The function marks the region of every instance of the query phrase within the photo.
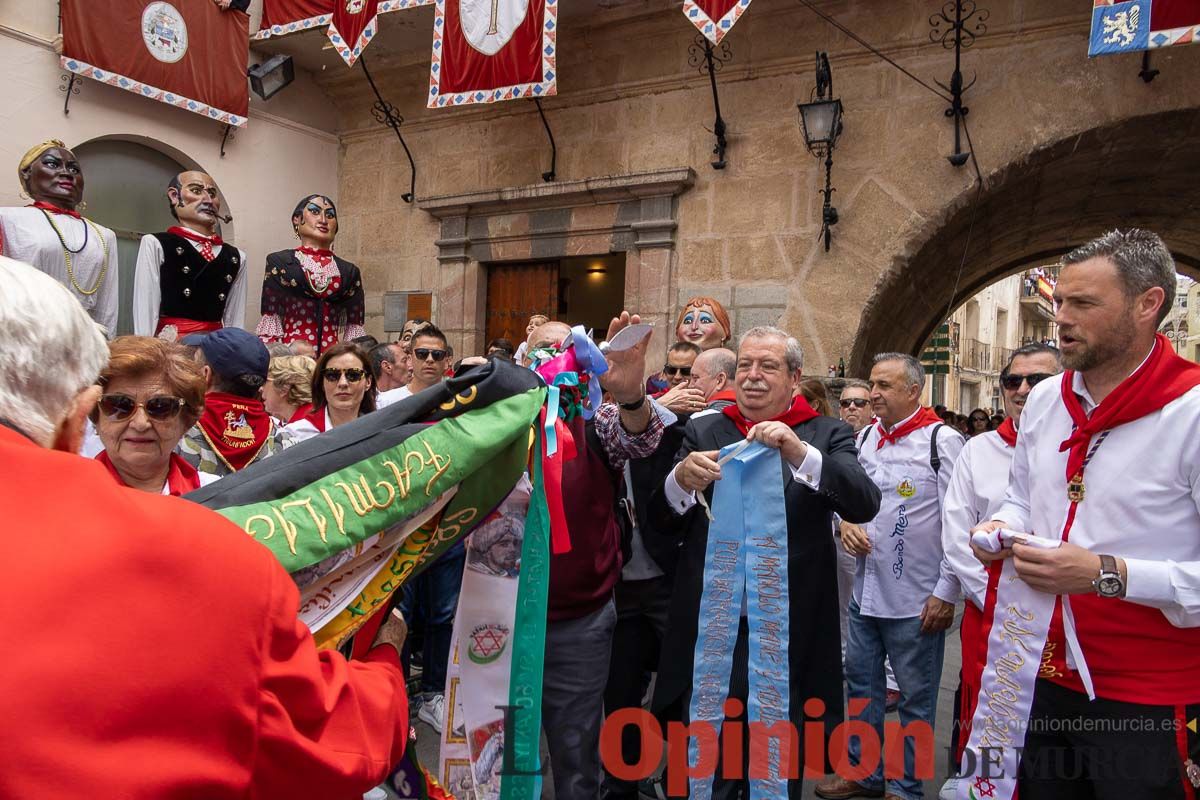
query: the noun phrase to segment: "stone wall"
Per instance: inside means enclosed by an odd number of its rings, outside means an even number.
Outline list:
[[[1137,78],[1140,56],[1087,59],[1088,10],[1069,0],[992,1],[987,32],[965,56],[970,131],[987,189],[977,192],[973,164],[958,169],[946,162],[955,136],[944,102],[791,0],[756,0],[728,38],[734,57],[718,74],[722,110],[729,127],[728,168],[712,169],[712,100],[707,78],[687,62],[694,30],[669,0],[646,0],[574,15],[564,6],[559,35],[560,95],[543,102],[557,142],[560,183],[690,167],[695,181],[675,197],[673,243],[656,251],[652,281],[628,268],[627,297],[632,307],[671,320],[676,309],[659,306],[701,292],[729,301],[736,329],[777,321],[801,339],[810,365],[846,361],[861,367],[873,349],[915,349],[944,313],[952,292],[963,300],[987,282],[1022,266],[1021,259],[1065,249],[1093,232],[1127,220],[1121,197],[1146,200],[1145,215],[1183,256],[1200,258],[1200,223],[1181,210],[1197,207],[1198,184],[1169,176],[1195,173],[1197,116],[1186,111],[1200,106],[1200,48],[1179,47],[1153,55],[1161,75],[1149,86]],[[423,109],[429,53],[373,54],[372,71],[405,118],[404,132],[419,165],[416,205],[399,200],[409,183],[409,165],[392,133],[373,122],[361,75],[340,72],[321,79],[341,113],[340,202],[343,230],[338,249],[364,269],[370,323],[381,333],[383,291],[432,289],[436,314],[450,320],[455,347],[479,344],[481,258],[448,263],[437,242],[445,237],[444,220],[422,208],[422,199],[539,186],[551,153],[532,102],[439,111]],[[852,0],[817,5],[927,82],[948,81],[954,55],[930,41],[928,19],[937,3],[906,0]],[[813,89],[813,51],[829,51],[836,93],[845,105],[845,130],[834,156],[833,200],[841,215],[829,254],[818,241],[824,168],[805,150],[795,105]],[[1105,163],[1107,135],[1091,135],[1158,112],[1180,111],[1143,142],[1142,153],[1124,152],[1123,164]],[[499,245],[493,225],[507,224],[493,207],[488,259],[525,258],[520,234]],[[1126,181],[1107,204],[1089,205],[1108,169],[1118,169]],[[1087,144],[1053,184],[1029,181],[1071,154],[1071,142]],[[1181,196],[1173,213],[1152,201],[1162,180]],[[977,198],[986,213],[965,214]],[[1023,236],[1021,226],[1037,224],[1037,235]],[[968,228],[974,244],[963,258]]]

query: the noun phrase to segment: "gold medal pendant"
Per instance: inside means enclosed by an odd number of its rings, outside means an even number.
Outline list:
[[[1082,474],[1077,473],[1067,485],[1067,496],[1069,501],[1073,503],[1079,503],[1085,498],[1085,488]]]
[[[1200,788],[1200,766],[1197,766],[1190,758],[1185,763],[1185,774],[1192,786],[1196,788]]]

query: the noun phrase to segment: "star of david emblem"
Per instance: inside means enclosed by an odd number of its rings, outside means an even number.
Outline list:
[[[471,633],[471,644],[468,649],[468,656],[474,662],[480,664],[486,664],[496,660],[503,652],[506,646],[509,635],[509,629],[503,624],[486,624],[475,627]]]
[[[978,793],[979,798],[995,797],[995,785],[988,779],[980,777],[975,779],[974,786]]]

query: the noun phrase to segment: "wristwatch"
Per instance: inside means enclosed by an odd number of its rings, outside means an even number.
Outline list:
[[[1120,575],[1116,561],[1112,555],[1099,555],[1101,563],[1099,576],[1093,582],[1093,586],[1100,597],[1117,598],[1122,596],[1125,591],[1125,584]]]

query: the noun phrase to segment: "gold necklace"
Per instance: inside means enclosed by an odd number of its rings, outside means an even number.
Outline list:
[[[100,287],[105,277],[108,268],[107,257],[107,245],[101,232],[93,222],[81,216],[80,218],[85,224],[85,242],[76,253],[82,252],[87,243],[87,231],[89,226],[96,235],[101,245],[103,257],[102,268],[94,286],[89,290],[84,288],[78,283],[73,270],[72,252],[67,245],[63,234],[54,221],[51,214],[42,209],[43,214],[59,239],[63,254],[69,279],[74,289],[84,296],[94,295]]]

